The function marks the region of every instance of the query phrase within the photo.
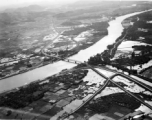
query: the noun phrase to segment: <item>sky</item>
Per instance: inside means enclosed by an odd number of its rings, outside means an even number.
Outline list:
[[[15,7],[20,5],[24,6],[32,4],[41,4],[45,5],[46,2],[46,5],[49,1],[50,4],[62,4],[71,3],[79,0],[0,0],[0,8],[7,7]],[[118,1],[123,1],[125,0],[116,0]],[[152,1],[152,0],[148,0],[151,1]],[[103,0],[105,1],[107,0]],[[113,0],[115,1],[117,1],[115,0]]]
[[[37,4],[41,4],[39,3],[44,4],[49,2],[51,4],[62,4],[69,3],[77,1],[78,0],[0,0],[0,7],[4,7],[13,6],[22,5]]]

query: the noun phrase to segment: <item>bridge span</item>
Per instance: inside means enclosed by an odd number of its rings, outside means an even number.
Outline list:
[[[81,64],[82,62],[70,59],[63,59],[63,61],[75,64]]]
[[[84,64],[86,64],[86,66],[95,72],[102,77],[106,79],[105,84],[98,89],[93,95],[77,108],[73,111],[71,113],[67,113],[66,116],[65,115],[63,119],[74,113],[86,104],[91,100],[98,94],[104,90],[104,89],[108,84],[110,82],[112,83],[125,92],[134,98],[138,101],[140,102],[147,107],[152,110],[152,106],[146,103],[146,102],[139,98],[129,91],[125,89],[118,84],[112,80],[115,76],[119,75],[129,79],[130,80],[134,81],[134,82],[152,92],[152,90],[151,90],[144,85],[141,84],[136,81],[139,81],[132,78],[129,75],[129,77],[126,75],[121,74],[117,72],[116,73],[116,74],[110,77],[109,78],[104,75],[94,68],[95,67],[88,64],[85,61]],[[44,50],[47,46],[42,49],[42,54],[44,54],[46,56],[51,57],[55,57],[63,61],[75,64],[80,64],[84,62],[66,58],[62,58],[54,56],[49,55],[44,52]],[[57,37],[62,33],[59,33],[56,37],[55,39],[59,38]]]

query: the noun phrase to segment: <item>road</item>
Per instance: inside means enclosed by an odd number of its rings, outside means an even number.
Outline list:
[[[45,49],[51,45],[49,43],[48,45],[41,49],[41,53],[46,56],[49,57],[54,57],[60,59],[59,57],[52,55],[47,55],[49,54],[45,53]],[[56,37],[52,39],[51,44],[52,42],[52,41],[56,40],[61,34],[62,33],[58,33]]]
[[[90,97],[85,101],[84,100],[83,104],[80,105],[80,106],[70,113],[68,114],[70,115],[74,113],[79,110],[79,109],[85,105],[89,102],[97,95],[103,90],[105,89],[105,88],[108,84],[109,83],[109,79],[107,80],[106,81],[103,86],[102,86]]]
[[[150,86],[145,84],[144,83],[137,80],[131,77],[130,76],[120,72],[118,72],[114,70],[108,69],[110,68],[96,66],[92,66],[92,68],[98,68],[112,72],[116,73],[115,74],[115,76],[121,76],[128,79],[133,82],[142,87],[146,90],[151,92],[152,94],[152,88],[147,86]],[[64,59],[65,62],[71,62],[69,63],[79,64],[83,62],[73,60],[71,59]],[[86,69],[88,67],[87,65]],[[97,71],[96,72],[97,74]]]
[[[129,91],[125,89],[118,84],[112,80],[112,79],[118,75],[123,75],[121,76],[126,77],[130,79],[130,80],[134,80],[133,78],[129,77],[128,76],[121,73],[122,74],[118,73],[120,74],[117,73],[108,78],[109,77],[107,77],[103,74],[101,73],[97,70],[96,70],[94,66],[89,65],[86,63],[84,63],[88,66],[87,67],[91,69],[95,72],[102,77],[106,79],[106,81],[103,86],[102,86],[90,97],[77,108],[70,113],[67,113],[66,116],[65,115],[63,119],[64,119],[71,115],[80,109],[94,98],[97,94],[101,93],[108,84],[110,82],[111,82],[117,86],[119,88],[128,94],[132,97],[134,98],[141,103],[147,107],[152,110],[152,106],[146,103],[146,102],[139,98],[135,95]],[[152,90],[144,85],[141,85],[145,88],[151,91]],[[75,61],[73,59],[72,62],[77,63],[77,62],[81,62],[79,61],[77,61],[73,62]],[[70,60],[65,62],[68,62],[72,59],[68,59]],[[108,71],[112,71],[114,70],[110,70]],[[137,83],[139,82],[137,81],[136,81]]]
[[[138,101],[149,108],[150,109],[152,110],[152,106],[148,104],[139,98],[135,95],[129,91],[125,89],[118,84],[112,80],[110,78],[110,82],[114,84],[119,88],[130,95],[132,97],[133,97]]]
[[[128,94],[133,97],[138,101],[142,103],[142,104],[146,106],[150,109],[152,110],[152,106],[150,106],[150,105],[146,103],[142,100],[136,96],[132,93],[122,87],[118,84],[112,80],[113,78],[117,76],[121,76],[126,78],[133,82],[134,82],[139,85],[146,89],[147,90],[151,92],[152,92],[152,89],[148,87],[146,87],[148,86],[131,77],[122,73],[118,72],[114,70],[112,70],[108,68],[97,66],[92,66],[86,63],[85,63],[87,67],[84,67],[88,69],[88,68],[91,69],[95,72],[102,77],[106,79],[105,83],[103,84],[105,85],[100,86],[100,88],[90,97],[85,101],[77,108],[70,113],[65,116],[66,117],[74,113],[80,109],[89,102],[98,94],[102,92],[105,88],[106,86],[107,88],[108,83],[111,82],[121,89],[122,90]],[[55,57],[66,62],[74,63],[75,64],[79,64],[83,62],[80,61],[74,60],[66,58],[65,59],[63,58],[58,57],[49,55],[44,52],[44,50],[48,45],[47,46],[43,48],[41,52],[46,56],[51,57]],[[109,78],[105,76],[105,75],[101,73],[96,69],[94,68],[98,68],[102,69],[115,73],[115,74],[109,77]],[[58,38],[60,34],[58,34],[53,40],[57,39]],[[37,116],[37,114],[34,115]],[[80,67],[79,69],[81,69]],[[47,117],[46,115],[45,117]]]
[[[111,72],[115,73],[114,76],[117,77],[115,76],[120,76],[130,80],[130,81],[135,83],[141,87],[142,87],[146,90],[152,93],[152,87],[144,83],[139,81],[134,78],[130,77],[130,76],[125,74],[121,72],[117,72],[116,70],[113,70],[103,66],[102,67],[100,66],[92,66],[92,67],[101,69]],[[80,69],[86,69],[89,67],[83,67]],[[137,77],[137,76],[136,75],[136,77]]]
[[[90,97],[82,104],[77,108],[69,114],[68,115],[75,113],[77,111],[91,100],[98,94],[104,90],[104,89],[108,84],[110,82],[114,84],[119,88],[128,94],[133,97],[138,101],[142,103],[142,104],[146,106],[150,109],[152,110],[152,106],[151,106],[136,96],[132,93],[122,87],[118,84],[112,80],[115,76],[121,76],[126,78],[133,82],[134,82],[139,85],[146,89],[147,90],[151,92],[152,92],[152,89],[148,87],[146,87],[148,86],[131,77],[122,73],[118,72],[115,71],[115,73],[113,76],[109,77],[109,78],[105,76],[105,75],[101,73],[97,70],[96,71],[95,66],[92,66],[86,63],[85,63],[87,67],[88,68],[92,69],[95,72],[102,77],[104,77],[106,80],[103,86],[102,86]],[[83,63],[80,61],[74,60],[66,58],[66,59],[55,56],[49,55],[44,51],[50,44],[46,46],[41,50],[42,54],[43,54],[48,57],[53,57],[57,58],[66,62],[77,64]],[[52,40],[56,40],[61,34],[62,33],[58,33],[56,37]],[[113,71],[114,73],[114,71],[106,68],[100,67],[98,67],[104,69],[108,71]],[[55,28],[53,29],[57,32],[55,29]],[[125,36],[122,38],[123,39]],[[112,54],[112,51],[111,52]]]
[[[150,87],[150,86],[145,84],[145,83],[139,81],[131,77],[130,76],[120,72],[115,71],[105,67],[98,67],[98,68],[112,72],[116,73],[115,74],[115,76],[121,76],[127,79],[128,79],[133,82],[142,87],[146,90],[151,92],[152,94],[152,87]],[[149,87],[148,88],[148,86],[149,86]]]
[[[147,85],[145,85],[137,80],[133,78],[122,73],[118,72],[116,72],[116,70],[114,75],[109,78],[108,78],[97,70],[96,71],[95,67],[90,65],[85,62],[84,63],[85,65],[86,63],[87,68],[89,68],[93,70],[95,72],[102,77],[104,77],[106,80],[105,84],[102,86],[90,97],[82,104],[80,106],[70,113],[69,113],[65,116],[64,117],[64,118],[67,117],[72,114],[76,112],[77,111],[91,100],[98,94],[104,90],[104,88],[109,84],[107,83],[111,82],[117,86],[119,88],[128,94],[133,97],[138,101],[142,103],[142,104],[146,106],[150,109],[152,110],[152,106],[151,106],[136,96],[132,93],[122,87],[111,79],[115,77],[115,76],[119,76],[118,75],[126,78],[133,82],[134,82],[139,85],[146,89],[147,90],[151,92],[152,92],[151,88],[147,87]],[[63,61],[76,64],[80,64],[84,62],[71,59],[65,58],[66,59],[55,56],[57,58]],[[42,54],[43,54],[49,57],[54,57],[54,56],[46,54],[44,51],[45,48],[47,48],[47,46],[42,49]],[[57,39],[60,34],[58,32],[58,34],[54,39],[54,40]],[[104,69],[108,71],[108,70],[111,71],[113,71],[114,72],[113,70],[109,70],[109,69],[103,68]],[[126,35],[121,39],[122,41]],[[101,68],[103,67],[99,67]]]
[[[3,62],[1,63],[0,61],[0,65],[3,64],[14,62],[24,60],[30,59],[32,57],[28,57],[26,58],[16,59],[5,62]],[[54,31],[55,33],[56,31],[57,35],[53,40],[52,38],[53,41],[58,38],[58,37],[62,34],[58,32],[55,28],[53,23],[53,19],[51,22],[52,24],[52,28]],[[48,45],[43,48],[42,49],[41,51],[43,52],[45,48],[46,48],[51,44]],[[51,42],[52,42],[52,41],[51,40]],[[44,53],[45,55],[45,52]]]

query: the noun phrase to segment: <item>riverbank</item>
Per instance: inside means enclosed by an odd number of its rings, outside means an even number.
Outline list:
[[[152,20],[151,15],[151,10],[150,10],[145,13],[131,17],[125,20],[128,21],[133,22],[132,26],[129,28],[127,36],[125,37],[125,41],[118,47],[119,51],[117,55],[116,55],[117,57],[115,61],[113,62],[118,63],[119,60],[119,65],[123,66],[127,69],[123,69],[126,71],[132,71],[136,74],[142,78],[143,78],[146,80],[151,81],[151,73],[150,75],[151,67],[151,61],[152,55],[151,57],[152,50],[151,52],[152,44],[150,39],[151,37],[151,28],[152,24],[148,21],[151,21]],[[147,74],[142,74],[145,72]],[[149,18],[146,17],[149,16]],[[121,69],[120,66],[119,68]],[[149,69],[149,72],[148,70]]]
[[[43,79],[52,75],[58,73],[62,70],[64,69],[68,69],[74,67],[75,65],[71,63],[67,63],[62,61],[58,61],[58,62],[48,65],[32,70],[23,74],[17,75],[10,78],[4,79],[0,81],[1,92],[6,90],[10,90],[14,88],[16,88],[25,84],[25,83],[29,84],[28,83],[35,81],[39,79]],[[97,53],[101,53],[106,49],[108,45],[114,43],[117,38],[122,34],[123,28],[121,22],[125,19],[131,16],[142,13],[140,12],[136,12],[138,13],[133,13],[126,15],[118,17],[114,20],[110,21],[109,24],[110,25],[108,28],[108,35],[104,37],[93,45],[84,50],[81,50],[78,54],[74,55],[71,57],[68,58],[73,59],[80,61],[86,61],[92,56],[96,55]],[[114,29],[117,28],[117,31]]]
[[[85,49],[91,46],[97,42],[101,39],[108,34],[107,27],[109,26],[107,22],[96,22],[87,26],[81,27],[77,27],[71,30],[67,31],[62,31],[63,32],[56,34],[58,35],[39,52],[42,52],[37,55],[43,57],[43,60],[40,60],[38,64],[33,66],[27,59],[25,59],[26,61],[24,66],[24,61],[21,60],[19,61],[15,64],[10,64],[12,65],[1,69],[3,69],[3,70],[0,74],[3,76],[3,74],[6,73],[4,76],[4,77],[1,77],[0,80],[1,80],[17,75],[22,74],[29,71],[42,67],[46,65],[54,63],[60,60],[60,58],[66,58],[72,56],[76,54],[80,51]],[[77,45],[71,49],[68,49],[68,45],[72,43],[70,42],[73,41],[71,38],[71,36],[75,36],[76,32],[80,38],[83,38],[83,40],[79,41],[76,43]],[[92,29],[91,32],[83,35],[82,33],[85,31],[90,30],[88,29]],[[18,65],[17,63],[19,62],[23,62],[17,67],[18,69],[18,71],[16,69],[14,71],[14,68]],[[60,49],[60,46],[62,49],[62,46],[66,46],[67,44],[67,49],[65,50]],[[59,50],[58,51],[54,51],[54,48],[59,48]],[[24,67],[24,70],[20,70],[21,67]],[[66,36],[61,35],[61,34],[65,34],[66,33]],[[54,46],[54,47],[50,49],[50,46]],[[57,52],[55,56],[53,52]],[[9,68],[6,72],[5,71],[4,69],[6,69]],[[64,39],[66,39],[70,39],[67,41]],[[31,59],[33,58],[29,58],[29,60]],[[74,39],[78,38],[76,37],[77,38],[72,38]],[[68,32],[68,35],[67,33],[65,32]],[[77,31],[80,30],[79,32]],[[44,56],[41,55],[43,54]],[[17,72],[13,72],[16,71],[17,71]],[[7,64],[9,64],[8,62]],[[12,67],[10,68],[8,67]],[[10,71],[10,75],[9,73]],[[67,43],[68,42],[70,43]],[[29,66],[31,67],[28,67]],[[71,39],[71,41],[70,40]]]
[[[22,107],[19,109],[25,111],[23,110],[29,111],[26,113],[29,114],[28,112],[33,113],[30,117],[42,117],[43,119],[43,115],[49,115],[50,118],[55,115],[59,113],[62,113],[62,111],[66,111],[71,112],[69,111],[74,110],[81,105],[83,100],[87,100],[90,96],[98,90],[98,88],[104,84],[105,80],[105,79],[100,76],[90,69],[88,70],[84,69],[84,70],[77,69],[75,70],[63,71],[58,74],[55,75],[47,78],[43,81],[37,81],[25,86],[19,88],[15,91],[11,91],[11,92],[6,94],[2,94],[2,99],[0,103],[0,106],[3,99],[3,97],[5,98],[12,98],[8,100],[14,101],[12,100],[15,98],[14,95],[18,97],[21,96],[21,97],[26,97],[26,99],[24,98],[21,104],[21,102],[15,103],[17,102],[10,104],[17,104],[18,107]],[[119,76],[113,79],[116,82],[121,86],[130,91],[134,93],[139,93],[138,95],[146,96],[146,100],[150,98],[151,96],[146,94],[144,89],[124,78]],[[115,96],[115,100],[120,100],[119,96],[119,92],[123,92],[122,90],[118,89],[115,85],[111,84],[109,84],[106,88],[105,90],[104,90],[95,97],[95,101],[98,98],[106,96],[110,94]],[[125,99],[121,101],[121,103],[125,103],[124,105],[120,104],[121,105],[118,104],[119,108],[121,106],[126,108],[129,105],[133,105],[130,101],[126,101]],[[107,71],[102,70],[98,69],[101,73],[106,74],[107,74]],[[26,114],[22,113],[21,112],[23,118],[23,115],[26,119]],[[109,73],[108,77],[109,77],[114,74],[110,73]],[[33,103],[32,103],[27,100],[31,99],[30,100],[32,99]],[[35,116],[35,112],[40,115],[36,116]],[[52,110],[54,114],[49,114]],[[10,113],[9,117],[13,117]],[[144,92],[143,95],[139,92]],[[126,96],[127,99],[130,96]],[[100,106],[99,109],[100,107],[102,108],[104,106]],[[134,109],[131,106],[130,108]],[[58,108],[57,110],[54,108]],[[15,114],[13,111],[13,115]],[[20,99],[16,99],[19,100],[20,102]],[[53,117],[52,120],[54,120]],[[91,80],[94,79],[93,81]]]
[[[99,54],[89,59],[89,63],[93,65],[103,64],[106,65],[112,65],[113,67],[117,67],[117,69],[120,69],[127,72],[136,74],[142,70],[142,68],[145,69],[145,64],[146,62],[148,67],[148,61],[151,60],[151,43],[149,39],[151,29],[149,27],[150,23],[147,23],[146,19],[144,16],[148,14],[150,14],[151,10],[152,9],[145,11],[140,14],[133,17],[130,17],[124,20],[125,21],[129,22],[129,24],[127,24],[127,28],[125,27],[124,31],[122,34],[122,35],[115,43],[108,46],[107,47],[107,48],[101,55]],[[128,41],[129,42],[130,40],[130,44],[129,44],[126,49],[122,44]],[[135,45],[132,43],[135,41],[139,41],[139,44]],[[131,52],[126,52],[129,47],[133,49],[129,51]],[[123,46],[122,49],[119,50],[119,46]],[[136,20],[138,18],[141,20]],[[101,57],[103,59],[98,59]],[[124,28],[124,24],[123,22],[123,26]],[[131,22],[135,21],[134,22],[134,23]],[[116,54],[114,53],[117,52]],[[122,36],[122,40],[121,38]],[[150,29],[147,29],[148,28]],[[111,58],[113,59],[110,59]]]

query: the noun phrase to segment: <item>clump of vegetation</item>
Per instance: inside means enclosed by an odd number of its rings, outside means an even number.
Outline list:
[[[117,105],[128,108],[132,110],[134,110],[138,108],[139,106],[140,108],[141,103],[136,100],[135,98],[131,97],[128,95],[124,93],[118,93],[114,94],[106,96],[99,98],[97,98],[97,99],[90,102],[91,103],[87,105],[84,107],[98,113],[103,113],[108,112],[108,111],[112,105],[116,104]]]

